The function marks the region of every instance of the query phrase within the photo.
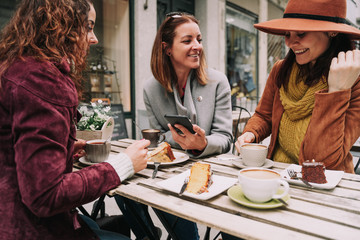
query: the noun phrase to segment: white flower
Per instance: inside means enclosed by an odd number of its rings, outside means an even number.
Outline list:
[[[98,104],[94,103],[91,103],[91,105],[92,109],[90,109],[86,106],[84,106],[80,107],[79,111],[82,115],[82,117],[78,123],[76,127],[80,130],[101,130],[105,122],[110,118],[109,114],[111,113],[110,111],[110,107],[108,106],[104,107],[101,100]]]

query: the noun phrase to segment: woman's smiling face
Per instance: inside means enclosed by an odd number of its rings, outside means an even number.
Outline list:
[[[177,69],[189,70],[197,68],[200,66],[200,56],[203,50],[201,33],[198,25],[194,22],[187,22],[176,27],[175,32],[176,34],[173,40],[173,44],[168,50],[168,55],[170,52],[170,58],[174,68]]]
[[[294,32],[292,31],[285,34],[285,43],[294,53],[296,57],[296,62],[301,65],[311,63],[312,67],[315,63],[318,57],[322,55],[328,48],[330,44],[330,39],[327,33],[323,32]]]

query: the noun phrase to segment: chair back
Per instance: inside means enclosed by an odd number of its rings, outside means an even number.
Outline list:
[[[360,164],[360,138],[358,138],[356,142],[354,144],[350,150],[350,152],[353,156],[354,166],[354,170],[356,174],[358,174],[360,173],[360,169],[358,169]]]
[[[251,117],[251,113],[245,108],[240,106],[233,105],[232,107],[234,112],[235,111],[238,112],[238,116],[237,119],[233,119],[233,137],[234,135],[232,152],[234,155],[236,151],[235,148],[235,144],[237,140],[237,139],[242,133],[244,128],[248,121]]]

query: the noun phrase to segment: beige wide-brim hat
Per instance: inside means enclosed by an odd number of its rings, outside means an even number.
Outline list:
[[[276,19],[260,23],[253,25],[257,29],[267,33],[279,35],[285,35],[286,32],[290,31],[307,32],[311,31],[330,32],[335,32],[347,34],[354,40],[360,39],[360,30],[350,25],[346,19],[346,0],[289,0],[282,19]]]

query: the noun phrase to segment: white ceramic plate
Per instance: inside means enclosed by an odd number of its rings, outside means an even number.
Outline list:
[[[80,158],[79,161],[80,162],[86,165],[90,165],[88,166],[93,165],[98,163],[94,163],[87,160],[85,156],[84,156]],[[105,160],[107,160],[117,155],[118,154],[110,154],[108,158]]]
[[[243,163],[241,158],[237,159],[232,160],[232,164],[237,167],[242,168],[247,168],[252,166],[248,166]],[[274,162],[272,160],[268,159],[266,159],[265,164],[262,166],[259,167],[264,168],[271,168],[274,164]]]
[[[344,171],[329,170],[325,170],[325,174],[327,182],[328,183],[322,184],[314,183],[310,182],[310,183],[314,188],[321,189],[331,189],[335,188],[342,178],[343,174],[344,176]],[[292,184],[306,186],[301,180],[299,180],[291,179],[287,172],[287,169],[292,169],[296,172],[300,172],[301,174],[301,168],[303,168],[299,165],[293,164],[291,164],[288,168],[281,172],[280,173],[283,179]]]
[[[173,152],[175,159],[174,161],[170,162],[165,162],[163,163],[162,161],[161,165],[172,165],[187,161],[189,158],[189,156],[187,154],[174,151]],[[147,164],[153,166],[154,164],[154,162],[148,161]],[[151,152],[150,150],[149,153]]]
[[[238,181],[237,178],[233,178],[221,176],[218,176],[213,174],[212,178],[213,182],[211,186],[208,188],[208,192],[200,193],[202,194],[197,194],[189,193],[185,191],[182,195],[198,199],[205,200],[209,199],[225,191],[232,186]],[[167,190],[175,193],[179,193],[182,186],[186,177],[190,176],[190,170],[188,170],[184,172],[171,178],[158,182],[157,183],[159,186]]]
[[[80,162],[86,165],[93,165],[98,163],[92,163],[94,162],[87,161],[86,157],[84,157],[86,156],[82,157],[79,159],[79,163]]]

